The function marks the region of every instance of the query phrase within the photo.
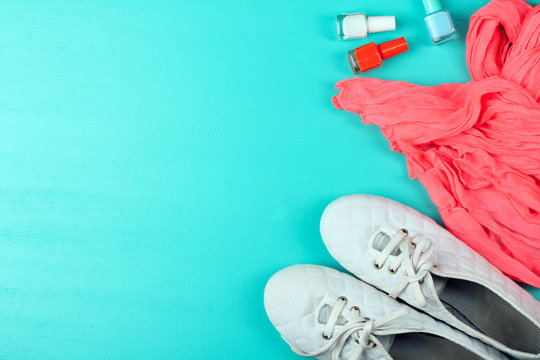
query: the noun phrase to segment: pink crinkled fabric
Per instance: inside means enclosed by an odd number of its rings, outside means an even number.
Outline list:
[[[378,125],[391,144],[391,149],[406,154],[410,178],[418,178],[426,188],[450,231],[511,278],[540,288],[540,33],[540,5],[533,8],[521,0],[494,0],[471,16],[467,40],[467,63],[473,81],[463,84],[445,84],[433,87],[420,86],[404,82],[387,81],[371,78],[356,78],[337,82],[339,94],[332,99],[337,108],[360,114],[365,123]]]

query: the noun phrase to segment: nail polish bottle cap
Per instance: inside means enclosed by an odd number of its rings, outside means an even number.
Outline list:
[[[396,29],[395,16],[367,16],[367,22],[368,32],[371,33],[387,31],[392,31]]]
[[[438,11],[443,10],[443,8],[440,1],[438,0],[422,0],[427,15],[431,14]]]
[[[408,50],[408,45],[404,37],[402,37],[383,43],[378,46],[382,56],[382,59],[385,60],[389,58],[402,53]]]

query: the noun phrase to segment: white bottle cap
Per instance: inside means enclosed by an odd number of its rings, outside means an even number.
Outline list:
[[[396,26],[395,21],[395,16],[371,16],[367,18],[368,26],[368,32],[370,33],[387,31],[391,31],[395,30]]]

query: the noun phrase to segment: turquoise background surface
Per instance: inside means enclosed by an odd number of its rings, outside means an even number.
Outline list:
[[[376,127],[363,125],[359,117],[335,109],[330,102],[336,81],[352,76],[345,52],[366,42],[362,40],[337,41],[334,18],[337,13],[362,11],[374,15],[397,15],[397,31],[370,35],[369,41],[382,42],[405,35],[411,49],[365,75],[428,85],[469,81],[464,56],[468,17],[486,1],[446,1],[461,36],[460,40],[433,48],[424,25],[421,1],[209,1],[3,1],[0,13],[0,154],[0,359],[297,359],[266,318],[263,305],[263,290],[268,277],[285,266],[298,263],[315,263],[339,268],[321,242],[318,226],[323,209],[333,198],[352,193],[370,193],[395,199],[441,221],[422,184],[408,178],[404,156],[388,150],[389,145]],[[540,291],[528,288],[540,300]]]

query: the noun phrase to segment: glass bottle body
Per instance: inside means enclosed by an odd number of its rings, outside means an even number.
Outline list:
[[[438,45],[451,40],[457,38],[457,34],[450,15],[447,10],[440,10],[430,14],[425,17],[425,22],[431,37],[434,45]]]

